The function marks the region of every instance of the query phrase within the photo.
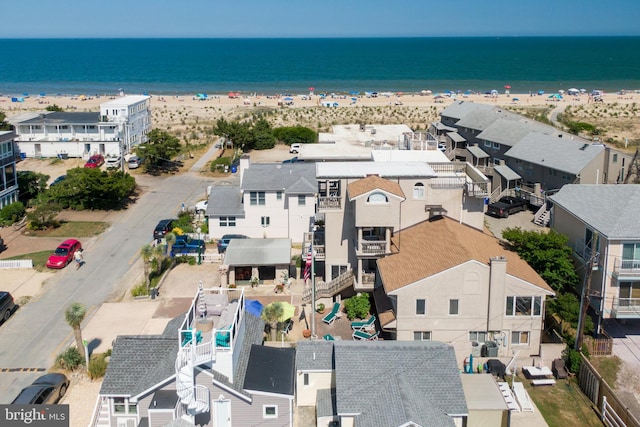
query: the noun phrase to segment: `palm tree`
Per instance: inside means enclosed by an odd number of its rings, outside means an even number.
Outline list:
[[[153,254],[152,264],[155,268],[157,273],[160,273],[162,270],[163,259],[164,259],[166,252],[166,247],[163,245],[158,244],[153,250]]]
[[[262,318],[270,325],[271,339],[272,341],[276,341],[277,337],[277,324],[280,319],[284,314],[284,310],[280,302],[274,302],[264,307],[262,314]]]
[[[165,240],[167,244],[167,254],[171,255],[171,249],[176,240],[176,234],[172,232],[170,232],[165,235]]]
[[[153,248],[150,244],[146,244],[141,248],[140,252],[143,259],[144,267],[144,271],[145,281],[147,289],[147,293],[149,290],[150,283],[149,276],[149,270],[150,264],[153,254]]]
[[[84,305],[78,302],[74,302],[66,309],[65,314],[65,318],[67,322],[73,329],[77,347],[80,354],[84,360],[86,356],[82,337],[81,328],[81,324],[85,317],[86,313],[86,309]]]

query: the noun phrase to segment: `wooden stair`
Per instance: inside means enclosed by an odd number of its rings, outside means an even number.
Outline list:
[[[332,297],[347,288],[354,285],[355,278],[352,271],[348,269],[348,271],[335,278],[335,279],[329,282],[320,282],[316,284],[316,299]],[[305,289],[302,296],[302,301],[306,303],[310,303],[312,299],[312,294],[311,289]]]

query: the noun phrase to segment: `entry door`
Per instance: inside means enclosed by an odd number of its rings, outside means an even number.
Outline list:
[[[39,158],[41,155],[41,144],[34,144],[35,153],[34,154],[35,158]]]
[[[230,400],[214,400],[215,416],[215,427],[231,427],[231,404]]]

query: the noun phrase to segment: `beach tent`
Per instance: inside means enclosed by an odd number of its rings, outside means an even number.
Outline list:
[[[568,95],[572,96],[579,95],[580,93],[580,91],[576,88],[571,88],[567,90]]]
[[[544,90],[538,90],[538,95],[542,95],[546,92]]]
[[[206,100],[208,97],[209,96],[205,93],[199,93],[195,95],[198,100]]]

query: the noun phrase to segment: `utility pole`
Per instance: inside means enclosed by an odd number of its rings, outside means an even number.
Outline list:
[[[585,318],[587,314],[587,310],[589,305],[589,297],[592,295],[596,295],[590,290],[593,267],[596,264],[600,254],[596,252],[589,260],[587,264],[587,276],[582,290],[580,312],[578,323],[578,329],[574,349],[577,351],[581,351],[583,342],[584,328]]]

